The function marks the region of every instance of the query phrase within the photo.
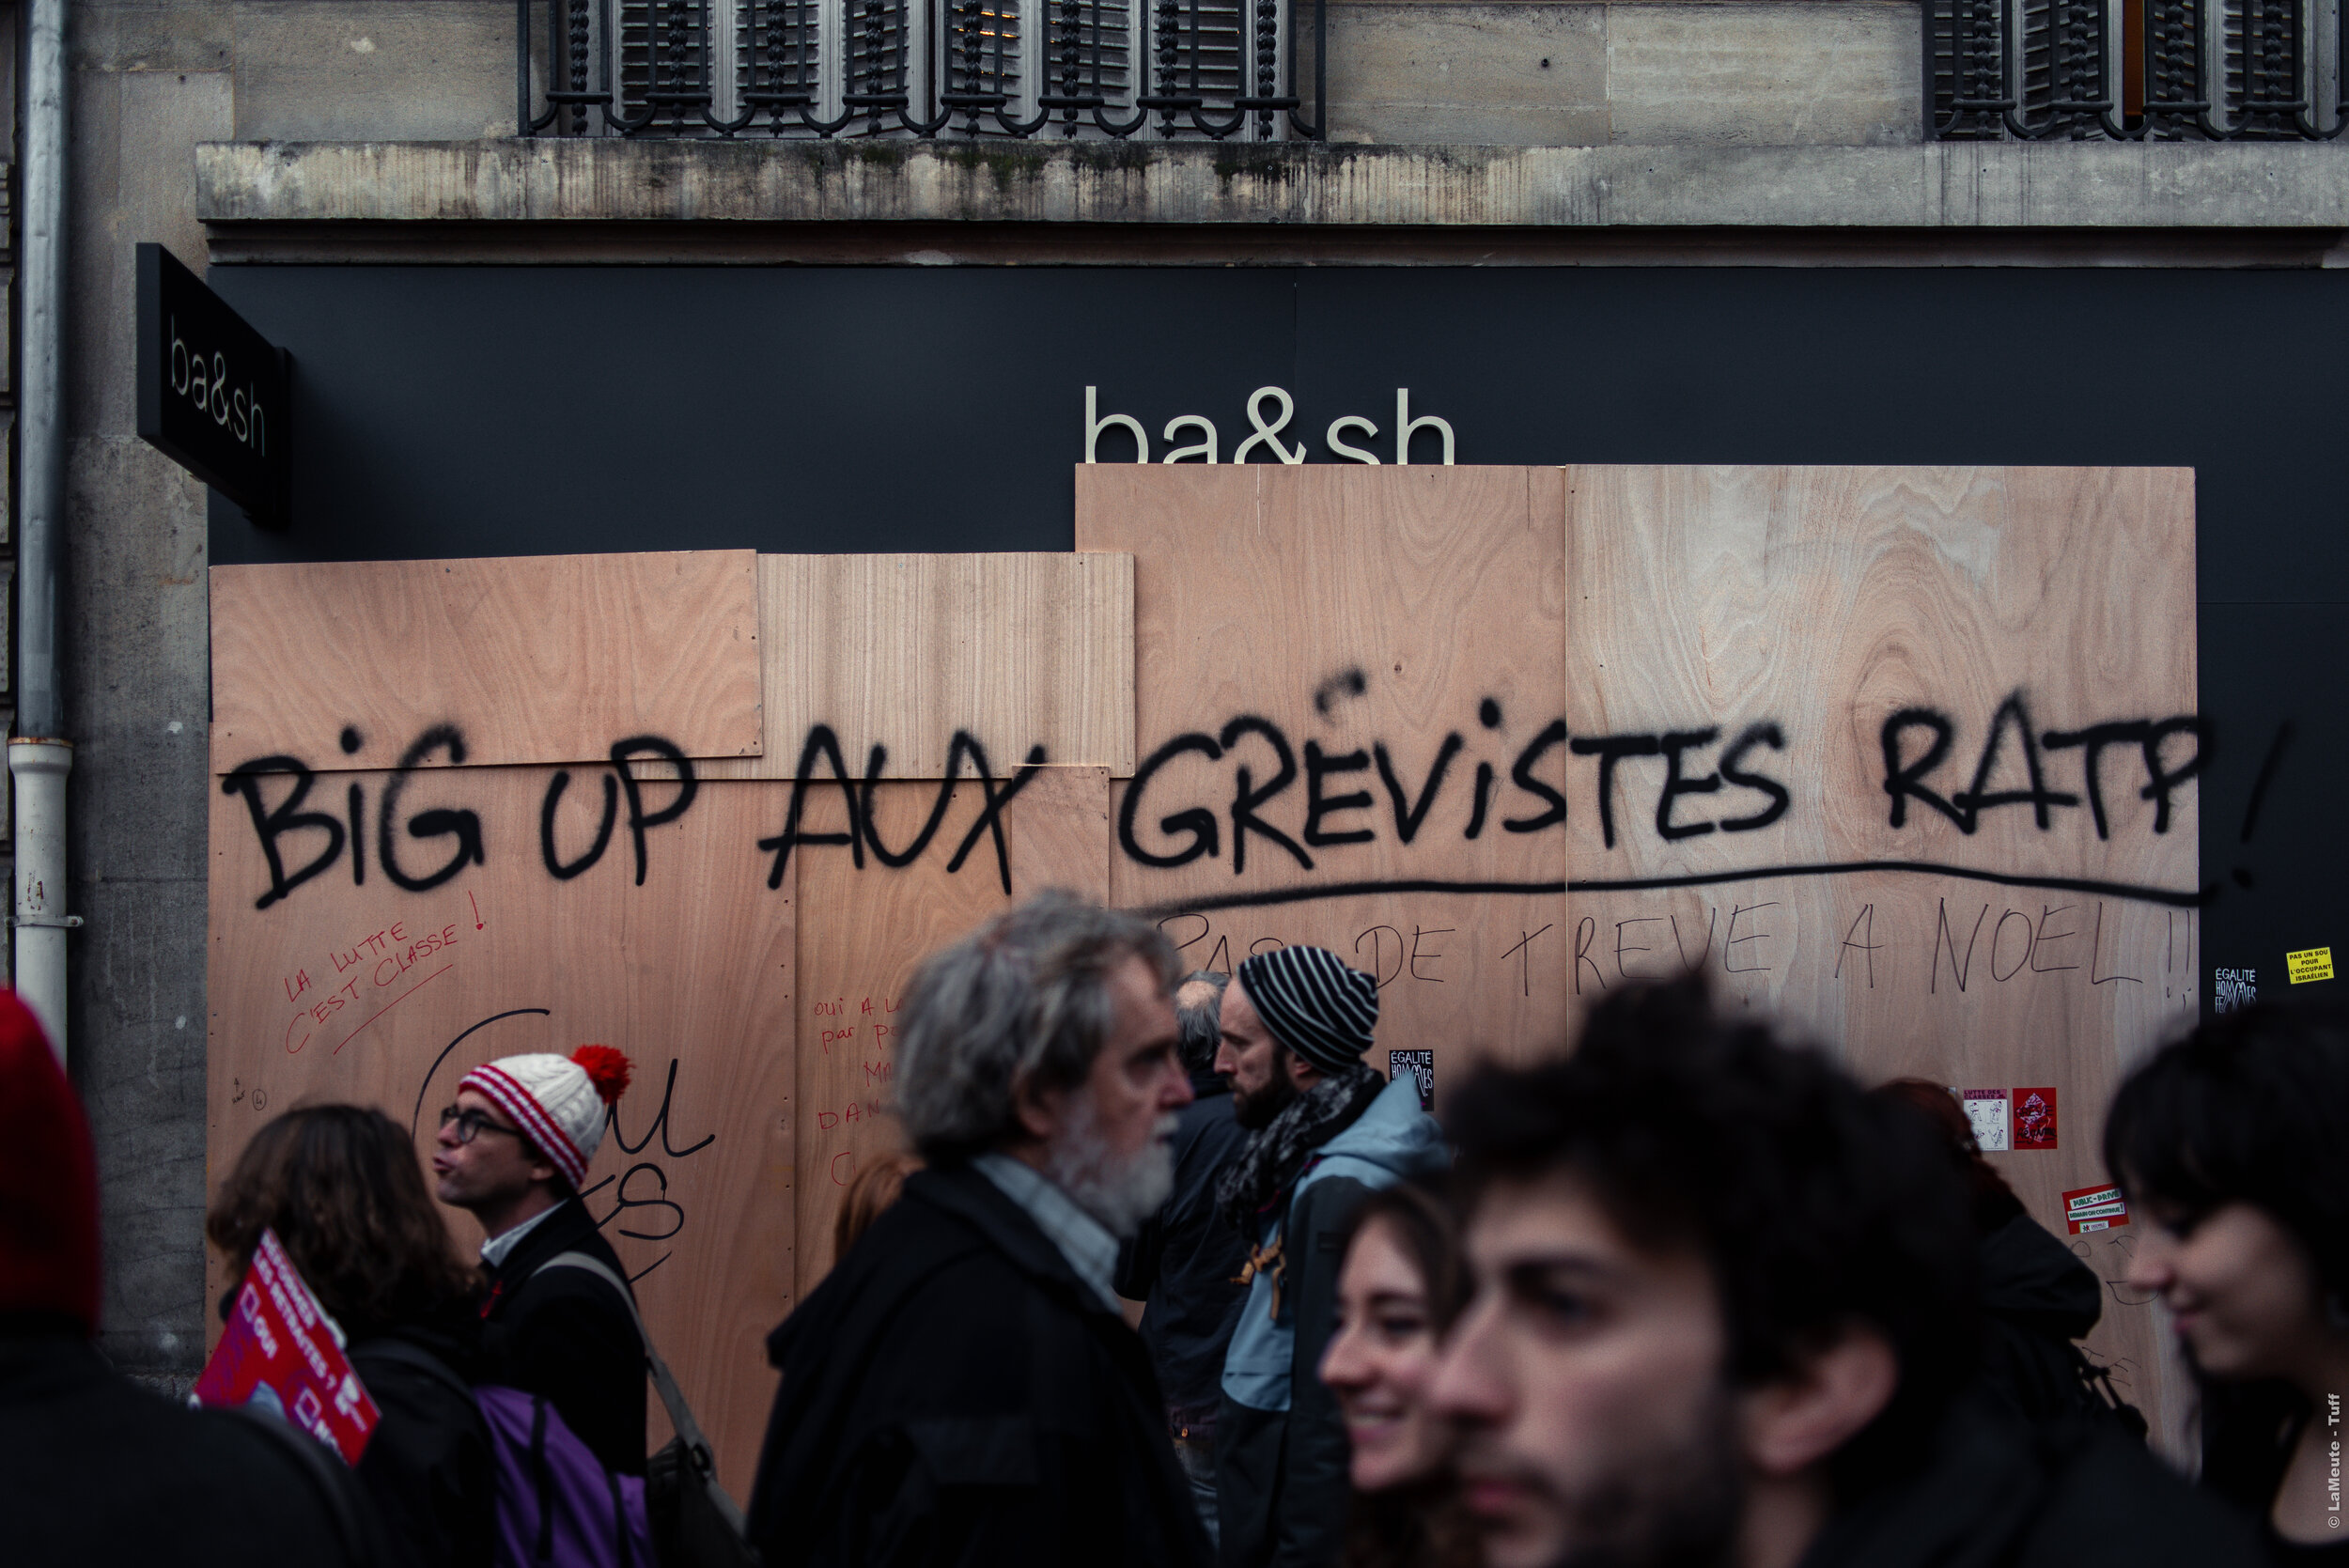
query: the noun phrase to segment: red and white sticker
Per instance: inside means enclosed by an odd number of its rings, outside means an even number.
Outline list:
[[[2013,1117],[2013,1147],[2017,1150],[2055,1150],[2058,1146],[2057,1088],[2050,1087],[2016,1087],[2010,1091]]]
[[[2062,1192],[2068,1234],[2079,1234],[2129,1224],[2128,1210],[2121,1190],[2116,1185],[2108,1184]]]

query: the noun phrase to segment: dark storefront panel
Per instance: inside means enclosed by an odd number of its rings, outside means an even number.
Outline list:
[[[1167,421],[1184,413],[1212,419],[1224,458],[1250,434],[1249,394],[1269,384],[1292,395],[1297,414],[1281,435],[1325,461],[1330,421],[1357,413],[1380,427],[1370,448],[1391,457],[1396,387],[1454,427],[1461,463],[1662,462],[2175,465],[2199,472],[2201,706],[2217,737],[2201,800],[2207,966],[2257,968],[2263,997],[2284,995],[2284,951],[2349,942],[2339,886],[2349,840],[2326,800],[2349,753],[2339,696],[2349,572],[2340,411],[2323,369],[2349,359],[2349,277],[2325,272],[1994,270],[1005,270],[220,268],[209,281],[295,360],[294,527],[264,534],[215,500],[210,535],[214,563],[730,547],[777,551],[1066,550],[1073,536],[1070,464],[1081,459],[1083,389],[1143,424],[1159,457]],[[1102,456],[1131,451],[1113,431]]]

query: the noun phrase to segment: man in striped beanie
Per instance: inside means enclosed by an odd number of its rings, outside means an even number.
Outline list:
[[[433,1166],[440,1199],[473,1213],[488,1235],[480,1250],[491,1291],[484,1306],[480,1381],[544,1395],[572,1432],[614,1472],[641,1476],[645,1471],[646,1390],[643,1343],[620,1290],[590,1269],[568,1265],[568,1254],[592,1259],[623,1282],[627,1274],[578,1195],[608,1122],[608,1108],[629,1085],[629,1059],[610,1046],[586,1045],[566,1056],[544,1052],[487,1063],[462,1078],[455,1102],[443,1110]]]
[[[1217,1070],[1232,1079],[1236,1115],[1253,1136],[1221,1178],[1217,1196],[1224,1217],[1250,1244],[1249,1295],[1226,1355],[1215,1442],[1221,1560],[1230,1568],[1335,1563],[1348,1504],[1348,1441],[1336,1404],[1316,1372],[1333,1326],[1343,1237],[1367,1195],[1404,1179],[1435,1176],[1446,1164],[1440,1133],[1419,1101],[1416,1079],[1408,1073],[1392,1082],[1362,1059],[1372,1048],[1379,1003],[1376,983],[1324,948],[1284,947],[1247,959],[1224,992]]]

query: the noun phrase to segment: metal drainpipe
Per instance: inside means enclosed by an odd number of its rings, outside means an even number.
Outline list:
[[[9,766],[15,781],[14,957],[17,990],[44,1025],[62,1062],[67,1048],[67,930],[80,922],[66,913],[65,834],[71,743],[60,737],[65,725],[57,652],[58,560],[63,539],[66,463],[62,366],[66,276],[67,104],[64,31],[68,0],[30,0],[27,6],[21,262],[20,519],[18,588],[18,737],[9,743]]]
[[[72,743],[54,738],[16,738],[8,744],[8,763],[15,779],[15,847],[14,955],[18,994],[40,1020],[62,1063],[67,1048],[67,931],[81,921],[66,913],[66,780],[72,765]]]

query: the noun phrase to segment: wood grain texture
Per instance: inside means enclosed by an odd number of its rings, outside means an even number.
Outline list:
[[[1725,750],[1755,724],[1775,724],[1783,743],[1756,742],[1740,762],[1788,791],[1784,815],[1762,827],[1666,839],[1661,830],[1751,820],[1771,800],[1733,779],[1659,808],[1672,768],[1666,755],[1626,755],[1615,765],[1612,846],[1600,821],[1597,753],[1572,757],[1573,990],[1583,1004],[1629,979],[1700,965],[1726,1000],[1776,1011],[1872,1081],[1909,1075],[1961,1088],[2057,1087],[2058,1148],[1992,1156],[2037,1219],[2063,1235],[2060,1192],[2102,1181],[2101,1115],[2127,1065],[2198,1016],[2199,915],[2158,895],[2190,898],[2200,884],[2196,785],[2174,785],[2165,832],[2143,745],[2126,738],[2100,753],[2104,833],[2096,824],[2082,746],[2049,744],[2049,734],[2193,717],[2197,693],[2192,474],[2178,470],[1578,468],[1566,470],[1566,531],[1574,609],[1568,722],[1576,737],[1703,736],[1680,747],[1683,783],[1718,777]],[[2149,1304],[2119,1282],[2137,1234],[2127,1228],[2067,1240],[2112,1284],[2092,1346],[2176,1441],[2185,1402]],[[1968,821],[1909,797],[1893,827],[1885,745],[1886,722],[1906,711],[1937,713],[1952,726],[1945,759],[1918,778]],[[1913,862],[1947,869],[1771,876],[1771,868]],[[2164,771],[2183,770],[2197,743],[2179,732],[2156,748]],[[1901,730],[1902,770],[1929,753],[1933,726]],[[1965,804],[1968,794],[2030,796],[2034,762],[2047,800]],[[1995,720],[2011,700],[1998,752],[1977,783]],[[1620,885],[1672,877],[1704,882],[1677,889]]]
[[[800,1019],[799,1094],[803,1115],[798,1215],[800,1294],[803,1296],[830,1270],[838,1205],[861,1161],[905,1147],[902,1130],[888,1110],[894,1063],[890,1036],[907,983],[924,957],[957,939],[1016,900],[1050,888],[1066,888],[1098,901],[1108,898],[1108,773],[1102,768],[1047,768],[1038,773],[1003,814],[1012,891],[1005,893],[999,865],[982,851],[949,872],[954,850],[981,813],[980,786],[968,782],[954,787],[939,839],[925,856],[899,869],[869,857],[861,870],[846,847],[803,848],[797,861],[799,906],[811,913],[799,926]],[[898,782],[874,791],[873,819],[887,842],[905,846],[937,805],[939,786]],[[835,790],[811,797],[810,831],[844,831],[848,810]]]
[[[1111,875],[1115,902],[1156,911],[1190,967],[1228,967],[1261,943],[1310,941],[1329,947],[1381,979],[1380,1048],[1434,1049],[1444,1082],[1466,1048],[1520,1054],[1560,1042],[1564,1029],[1563,895],[1566,836],[1555,818],[1528,831],[1550,808],[1512,776],[1521,760],[1532,778],[1563,783],[1563,750],[1540,739],[1564,714],[1565,574],[1560,475],[1551,469],[1103,466],[1078,470],[1078,544],[1135,553],[1139,775],[1115,792],[1121,834]]]
[[[697,758],[756,755],[761,731],[754,553],[746,551],[218,567],[210,575],[214,771],[225,772],[256,757],[289,753],[316,769],[392,768],[428,728],[456,725],[470,765],[603,761],[615,740],[653,733]],[[444,746],[418,761],[435,767],[453,760]],[[346,729],[357,732],[356,750],[341,746]]]
[[[712,765],[711,777],[792,778],[812,727],[826,724],[837,736],[849,768],[862,775],[875,746],[887,752],[881,776],[899,779],[942,779],[955,733],[965,730],[984,746],[993,771],[1005,774],[1041,745],[1047,763],[1131,769],[1133,751],[1132,560],[1113,553],[949,555],[768,555],[758,559],[762,624],[770,629],[764,675],[768,705],[763,753],[754,759]]]
[[[479,1059],[601,1038],[637,1056],[643,1075],[591,1176],[660,1333],[719,1441],[729,1485],[745,1486],[771,1389],[761,1338],[829,1265],[833,1213],[857,1162],[894,1143],[887,1027],[919,960],[1025,893],[1056,884],[1153,914],[1192,967],[1226,968],[1275,941],[1328,945],[1380,983],[1378,1049],[1432,1051],[1439,1094],[1475,1055],[1562,1049],[1581,1006],[1628,981],[1702,966],[1729,1003],[1768,1007],[1873,1080],[1909,1073],[1960,1088],[2056,1087],[2058,1149],[1995,1156],[2036,1217],[2061,1231],[2057,1194],[2098,1181],[2100,1115],[2122,1071],[2200,1003],[2192,475],[2165,470],[1098,467],[1079,469],[1077,556],[620,557],[621,567],[536,561],[382,567],[400,591],[347,608],[317,568],[224,568],[214,575],[218,760],[284,752],[327,768],[297,809],[285,774],[258,780],[287,877],[324,851],[356,788],[366,881],[354,882],[351,846],[274,901],[252,811],[235,792],[213,796],[210,1144],[215,1175],[272,1106],[328,1094],[417,1117]],[[794,809],[789,782],[708,782],[680,820],[646,830],[643,884],[626,813],[576,877],[551,875],[539,835],[552,768],[471,767],[406,777],[392,841],[412,880],[449,860],[448,810],[476,811],[485,855],[430,891],[402,892],[381,865],[386,767],[424,726],[460,723],[469,756],[586,761],[552,812],[555,859],[591,855],[614,739],[742,733],[697,772],[789,781],[813,727],[830,726],[852,780],[885,748],[869,797],[817,768],[786,869],[771,847]],[[2134,1229],[2077,1238],[2110,1297],[2093,1346],[2174,1440],[2185,1407],[2149,1307],[2119,1284]],[[1001,791],[1031,745],[1075,765],[1035,772],[953,872],[986,788],[956,784],[926,846],[895,867],[938,806],[956,730],[979,737]],[[675,785],[641,785],[654,815]]]
[[[421,1157],[428,1158],[438,1111],[467,1070],[490,1058],[602,1042],[627,1051],[636,1074],[590,1167],[584,1197],[635,1280],[646,1317],[716,1446],[726,1484],[745,1497],[773,1389],[762,1341],[793,1301],[793,896],[765,887],[766,859],[754,846],[781,810],[773,785],[706,784],[679,820],[646,831],[646,878],[638,886],[624,828],[594,864],[567,881],[547,875],[537,846],[552,769],[463,768],[413,776],[398,807],[404,821],[434,809],[475,813],[487,861],[425,893],[394,887],[371,860],[358,883],[347,856],[265,909],[254,907],[272,883],[244,802],[215,791],[210,828],[208,1165],[215,1184],[264,1120],[308,1098],[372,1104],[415,1132]],[[565,852],[576,858],[594,837],[600,792],[594,777],[574,780],[555,814]],[[334,782],[361,792],[371,815],[387,776],[354,772]],[[452,1233],[468,1252],[483,1238],[471,1218],[449,1210]],[[287,836],[286,854],[324,835],[306,828]],[[665,1441],[665,1419],[654,1405],[652,1442]],[[213,1258],[210,1300],[225,1286]]]

